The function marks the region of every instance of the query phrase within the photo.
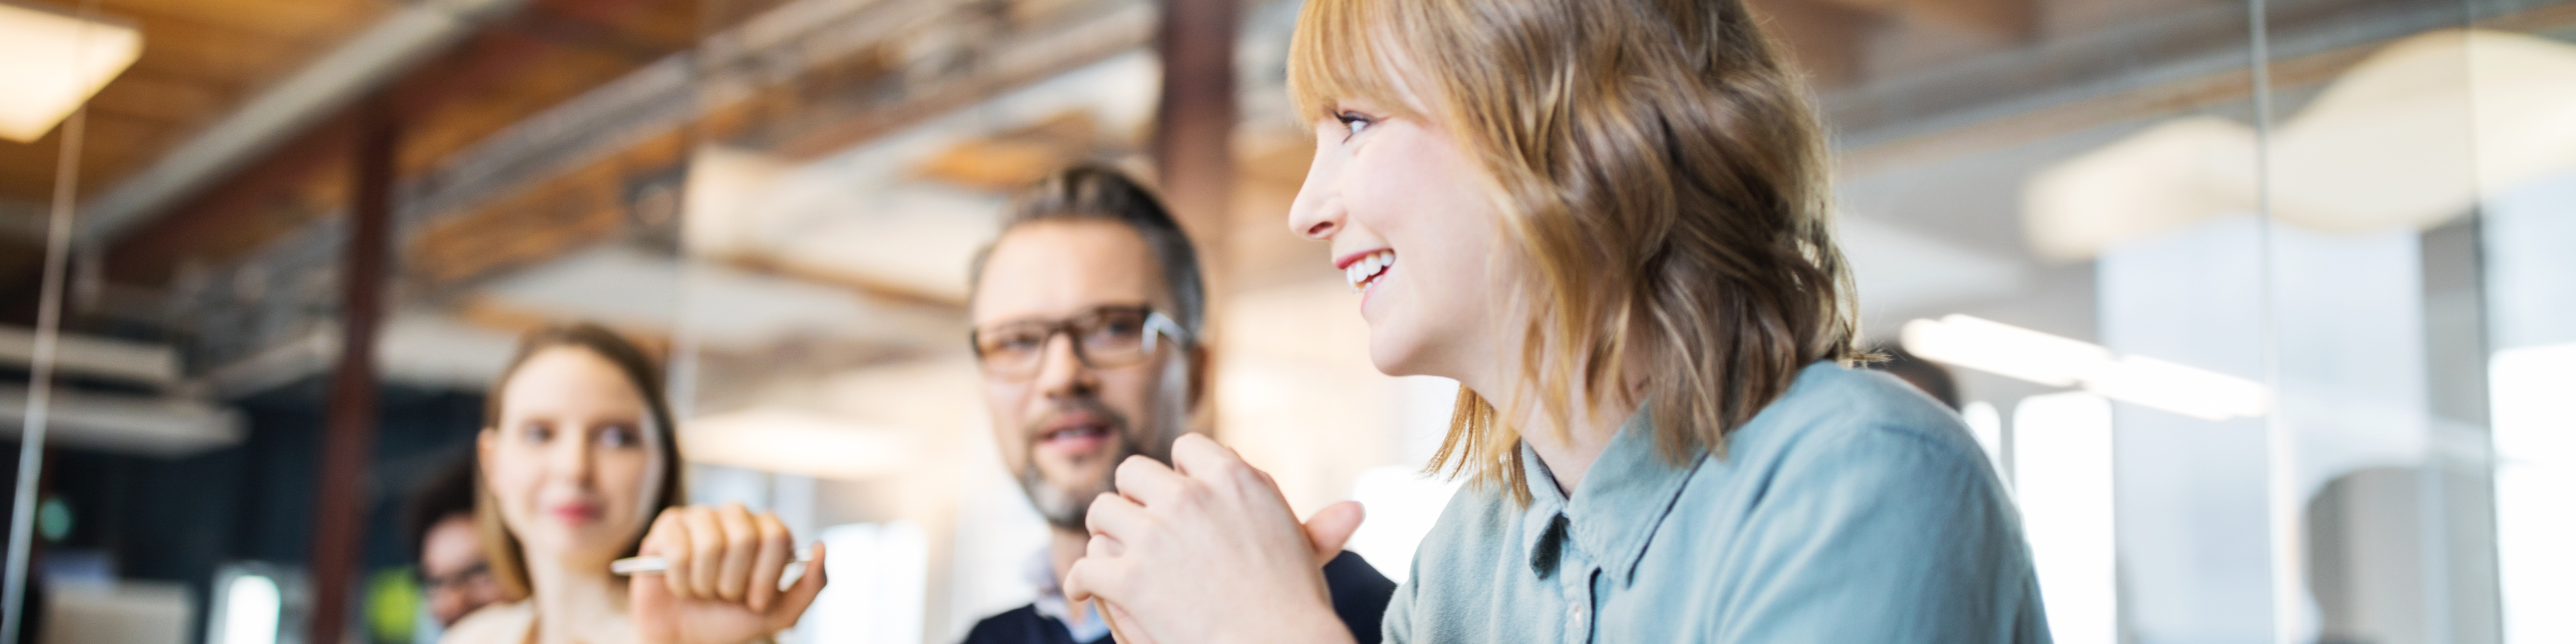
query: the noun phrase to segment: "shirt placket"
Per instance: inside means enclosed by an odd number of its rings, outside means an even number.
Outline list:
[[[1566,644],[1590,644],[1596,631],[1593,580],[1599,571],[1586,553],[1569,538],[1562,545],[1563,559],[1556,576],[1564,607],[1562,642]]]

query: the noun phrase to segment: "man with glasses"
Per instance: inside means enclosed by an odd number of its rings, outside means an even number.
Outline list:
[[[475,518],[475,460],[468,455],[440,471],[412,498],[407,526],[416,549],[431,625],[423,631],[433,633],[445,630],[475,610],[504,599],[503,590],[492,575]]]
[[[984,619],[966,637],[967,644],[1088,644],[1110,640],[1107,623],[1086,605],[1068,605],[1060,589],[1061,578],[1087,547],[1085,516],[1094,497],[1111,490],[1115,468],[1132,454],[1167,461],[1173,441],[1186,432],[1203,394],[1209,353],[1198,342],[1206,302],[1194,248],[1156,197],[1114,169],[1083,165],[1052,176],[1023,196],[1006,216],[996,239],[976,258],[970,276],[971,339],[982,373],[1002,460],[1051,527],[1050,546],[1031,560],[1031,578],[1042,591],[1033,604]],[[1323,567],[1336,610],[1361,644],[1379,642],[1379,619],[1395,585],[1354,554],[1345,552]]]

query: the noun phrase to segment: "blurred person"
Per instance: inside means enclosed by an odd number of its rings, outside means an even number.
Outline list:
[[[1289,71],[1294,111],[1315,125],[1316,155],[1288,219],[1294,233],[1330,244],[1334,264],[1360,293],[1372,362],[1389,375],[1440,375],[1462,383],[1450,432],[1431,465],[1470,479],[1423,541],[1382,621],[1387,642],[2046,642],[2049,638],[2018,516],[1960,419],[1892,377],[1847,368],[1858,356],[1851,276],[1829,233],[1826,147],[1805,89],[1742,0],[1307,0],[1292,40]],[[1269,478],[1217,443],[1188,435],[1175,442],[1169,464],[1131,456],[1087,514],[1093,538],[1066,578],[1069,597],[1103,602],[1123,637],[1155,641],[1347,642],[1308,554],[1346,539],[1360,517],[1352,504],[1327,507],[1300,524]]]
[[[1874,346],[1869,353],[1885,356],[1884,360],[1862,363],[1863,367],[1891,374],[1955,411],[1960,409],[1963,404],[1955,378],[1945,367],[1923,359],[1904,350],[1901,346],[1892,343]]]
[[[1112,490],[1111,475],[1122,458],[1165,459],[1175,439],[1190,432],[1191,419],[1203,397],[1209,352],[1197,343],[1206,305],[1195,249],[1157,197],[1114,169],[1084,165],[1053,175],[1021,197],[972,267],[971,332],[1002,461],[1052,528],[1051,545],[1031,558],[1030,575],[1042,594],[1031,604],[984,619],[965,638],[969,644],[1069,644],[1111,641],[1108,627],[1089,605],[1065,601],[1059,581],[1087,544],[1085,517],[1092,499]],[[1395,586],[1358,556],[1335,547],[1305,563],[1305,571],[1316,575],[1318,599],[1348,627],[1343,634],[1363,642],[1377,642],[1377,620]],[[1217,615],[1242,607],[1218,607]]]
[[[502,601],[505,596],[498,581],[494,580],[475,516],[475,460],[466,457],[437,473],[412,499],[407,527],[416,550],[430,615],[440,629],[453,627],[461,618],[484,606]]]
[[[764,640],[793,624],[824,584],[821,546],[816,546],[809,572],[784,591],[779,586],[793,554],[792,537],[773,515],[751,513],[739,505],[683,507],[675,426],[653,361],[631,342],[596,324],[572,324],[542,328],[526,336],[487,397],[486,427],[477,435],[478,483],[474,511],[493,577],[510,600],[473,612],[449,630],[442,641],[465,644],[659,643],[732,644]],[[638,554],[665,557],[669,570],[625,579],[610,572],[613,560]]]

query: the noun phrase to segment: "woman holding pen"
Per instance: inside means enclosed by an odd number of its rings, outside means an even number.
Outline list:
[[[684,508],[675,427],[653,362],[633,344],[601,326],[575,324],[549,327],[528,334],[487,397],[486,425],[477,438],[479,468],[477,514],[494,575],[514,600],[473,612],[448,632],[443,641],[453,644],[622,644],[628,642],[731,644],[763,640],[792,625],[824,585],[819,545],[808,573],[783,590],[780,583],[795,555],[792,537],[775,517],[734,505]],[[612,570],[614,562],[641,554],[652,558],[653,570],[630,578]]]

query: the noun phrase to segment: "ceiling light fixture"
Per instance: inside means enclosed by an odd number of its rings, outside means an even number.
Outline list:
[[[899,474],[916,465],[922,453],[912,436],[922,433],[890,427],[864,425],[829,416],[790,409],[757,407],[698,417],[684,426],[679,438],[683,453],[695,462],[845,481],[869,480]]]
[[[0,60],[10,61],[0,67],[0,137],[19,142],[33,142],[44,136],[138,58],[142,47],[141,33],[133,26],[16,4],[0,3]]]
[[[2211,421],[2240,417],[2257,417],[2269,412],[2270,391],[2262,383],[2140,355],[2120,356],[2099,345],[1955,313],[1936,320],[1916,319],[1902,328],[1900,340],[1906,351],[1925,359],[1998,374],[2050,386],[2077,386],[2105,397]]]
[[[1938,321],[1914,319],[1902,328],[1901,341],[1907,351],[1924,358],[2052,386],[2074,386],[2088,373],[2114,358],[2114,354],[2102,346],[1955,313]]]

